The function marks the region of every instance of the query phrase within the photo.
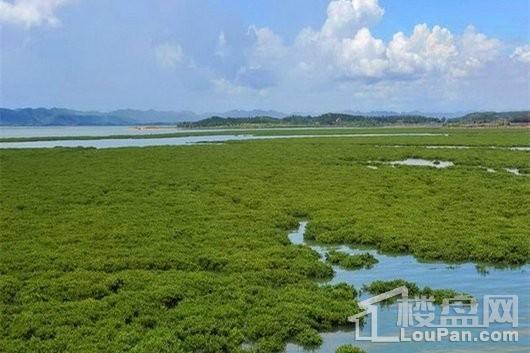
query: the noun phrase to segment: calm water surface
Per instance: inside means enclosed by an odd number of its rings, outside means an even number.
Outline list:
[[[421,159],[411,158],[409,158],[404,160],[396,161],[389,162],[389,164],[395,165],[418,166],[425,166],[432,167],[440,169],[449,167],[454,165],[454,163],[450,161],[440,161]]]
[[[68,140],[46,141],[10,142],[0,142],[0,148],[43,148],[66,147],[81,147],[104,148],[137,147],[175,145],[184,145],[208,142],[219,142],[245,140],[280,139],[293,138],[310,138],[325,137],[329,138],[340,137],[344,138],[351,137],[379,137],[402,136],[435,136],[444,134],[422,133],[361,133],[357,134],[337,134],[315,135],[281,135],[259,136],[250,134],[234,135],[212,135],[177,137],[167,138],[148,138],[126,139],[105,139],[83,140]]]
[[[153,128],[130,126],[2,126],[0,129],[0,138],[21,137],[47,137],[70,136],[100,136],[123,135],[148,134],[155,134],[181,132],[184,130],[174,127],[157,127]]]
[[[519,343],[491,342],[427,342],[375,343],[354,341],[353,327],[322,334],[323,344],[316,350],[306,350],[294,344],[287,344],[286,353],[316,352],[321,353],[334,353],[338,346],[346,344],[362,347],[369,353],[448,352],[452,353],[491,352],[530,352],[530,266],[528,265],[515,269],[488,269],[486,273],[479,273],[474,265],[470,263],[451,265],[440,263],[420,263],[411,256],[387,256],[372,250],[363,250],[353,249],[346,246],[321,246],[309,243],[309,245],[323,257],[331,248],[351,254],[363,252],[369,252],[380,261],[373,268],[360,270],[347,270],[334,266],[335,275],[328,283],[349,283],[359,290],[362,286],[376,280],[390,280],[400,278],[416,283],[421,287],[452,289],[473,295],[481,304],[483,295],[518,295],[519,299]],[[398,312],[397,303],[386,307],[379,307],[379,335],[395,335],[397,331],[396,323]],[[301,222],[299,229],[288,236],[293,244],[305,244],[303,236],[307,222]],[[511,326],[497,324],[489,326],[491,330],[512,330]],[[369,335],[370,320],[366,324],[362,330],[362,335]],[[361,292],[361,299],[367,299],[369,295]],[[479,318],[482,314],[482,306],[479,305]],[[480,330],[470,329],[477,335]],[[441,310],[437,307],[437,314]]]

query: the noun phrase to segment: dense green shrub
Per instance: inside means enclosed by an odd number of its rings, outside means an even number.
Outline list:
[[[374,256],[369,253],[358,254],[352,255],[337,251],[333,250],[326,254],[326,260],[331,264],[340,266],[347,269],[354,269],[369,268],[379,262]]]
[[[341,345],[343,346],[339,346],[336,350],[335,353],[365,353],[365,351],[363,349],[349,345]]]
[[[420,297],[433,298],[435,304],[442,304],[445,299],[450,299],[463,296],[471,298],[468,294],[460,293],[450,289],[433,289],[429,287],[420,288],[414,283],[406,281],[402,279],[397,279],[395,280],[385,281],[377,280],[363,286],[363,289],[373,295],[381,294],[401,286],[407,287],[409,297]]]

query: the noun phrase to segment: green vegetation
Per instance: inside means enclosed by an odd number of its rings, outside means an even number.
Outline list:
[[[406,281],[402,279],[395,279],[397,280],[384,281],[378,280],[363,286],[363,289],[373,295],[378,295],[399,287],[403,286],[407,287],[409,297],[422,297],[433,298],[435,304],[442,304],[445,299],[451,299],[457,297],[465,296],[471,298],[468,294],[460,293],[450,289],[433,289],[429,287],[420,288],[414,283]]]
[[[316,280],[332,278],[332,269],[307,247],[290,245],[287,235],[303,217],[309,220],[307,235],[322,243],[364,244],[388,252],[408,253],[423,259],[501,264],[528,264],[530,257],[530,178],[501,172],[503,167],[514,167],[530,173],[528,152],[493,149],[488,146],[530,145],[528,131],[513,129],[491,130],[457,130],[449,136],[409,137],[318,138],[232,142],[221,145],[106,149],[66,149],[0,150],[0,351],[5,352],[242,352],[248,344],[257,352],[278,352],[290,340],[308,346],[320,344],[317,332],[346,324],[347,317],[357,312],[356,291],[348,285],[319,285]],[[370,161],[392,161],[411,157],[454,161],[455,167],[440,169],[380,164],[376,171],[366,168]],[[468,149],[426,149],[417,145],[459,143],[485,147]],[[497,173],[487,173],[482,167],[496,168]]]
[[[353,269],[370,268],[378,262],[378,261],[374,256],[369,253],[360,254],[352,255],[337,251],[333,250],[326,254],[326,259],[330,264],[337,265],[344,268],[349,269]]]
[[[194,122],[183,122],[178,124],[179,127],[188,128],[200,128],[223,127],[233,127],[254,126],[258,125],[263,126],[268,126],[281,124],[282,119],[275,118],[266,116],[262,117],[237,118],[229,117],[226,118],[217,116],[214,116]]]
[[[349,345],[342,345],[337,348],[335,352],[336,353],[364,353],[366,352],[362,349],[348,344]]]

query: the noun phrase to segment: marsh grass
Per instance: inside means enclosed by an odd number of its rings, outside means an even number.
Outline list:
[[[441,305],[446,300],[457,298],[467,298],[472,299],[472,297],[464,293],[460,293],[450,289],[433,289],[429,287],[425,287],[421,288],[413,282],[406,281],[402,279],[396,279],[394,280],[384,281],[378,280],[363,286],[363,290],[373,295],[378,295],[403,286],[407,287],[409,297],[423,297],[432,299],[435,304]],[[386,304],[395,302],[395,298],[386,301]]]
[[[369,253],[357,254],[352,255],[337,251],[331,249],[326,255],[326,261],[333,265],[337,265],[346,269],[352,269],[352,270],[365,268],[369,269],[379,262],[374,256]]]
[[[501,173],[487,173],[481,166],[499,169],[509,166],[530,170],[528,152],[485,148],[465,149],[381,148],[381,144],[453,143],[493,145],[528,144],[528,136],[514,130],[460,131],[456,141],[441,137],[418,138],[414,137],[358,139],[338,138],[233,142],[218,146],[201,146],[106,149],[0,150],[0,346],[3,352],[239,352],[246,341],[258,352],[280,352],[289,339],[307,346],[319,343],[316,332],[347,324],[347,317],[358,311],[355,289],[345,285],[319,285],[316,280],[332,278],[332,268],[307,247],[291,245],[286,234],[297,226],[301,216],[309,220],[307,236],[318,242],[367,245],[383,251],[407,253],[422,259],[518,265],[529,262],[530,209],[530,178]],[[365,168],[369,160],[392,161],[411,157],[454,161],[455,166],[447,169],[381,165],[376,171]]]
[[[335,352],[336,353],[364,353],[366,352],[362,349],[358,347],[354,347],[354,346],[347,344],[349,345],[342,345],[337,348]]]

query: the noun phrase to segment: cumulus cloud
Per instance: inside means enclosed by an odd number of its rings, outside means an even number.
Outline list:
[[[388,62],[385,55],[386,50],[385,45],[382,40],[374,38],[368,28],[362,28],[357,32],[353,38],[346,38],[342,40],[341,45],[337,51],[337,61],[338,67],[342,69],[346,76],[351,77],[357,77],[361,76],[372,77],[381,77],[388,68]]]
[[[350,98],[368,102],[368,98],[376,100],[383,98],[390,104],[397,104],[407,97],[418,97],[421,91],[426,101],[436,101],[442,96],[448,101],[460,99],[461,87],[484,80],[489,71],[483,69],[498,59],[502,43],[481,33],[471,26],[460,33],[452,33],[449,29],[439,25],[417,24],[409,31],[395,33],[388,41],[375,37],[372,30],[385,13],[377,0],[333,0],[328,5],[327,16],[322,25],[317,28],[308,27],[301,30],[291,44],[287,43],[269,28],[252,26],[247,31],[251,42],[242,52],[246,54],[235,75],[212,79],[216,91],[231,97],[254,97],[257,101],[277,94],[270,87],[281,87],[283,97],[288,91],[297,96],[325,98],[331,100]],[[523,47],[512,54],[514,60],[524,60],[528,57],[529,47]]]
[[[272,30],[266,27],[258,28],[254,26],[249,26],[248,34],[254,39],[254,44],[251,51],[251,55],[255,58],[264,59],[275,59],[284,57],[287,53],[288,48],[284,44],[280,37],[275,34]]]
[[[56,10],[70,1],[66,0],[17,0],[10,2],[2,0],[0,3],[0,23],[19,25],[28,28],[33,26],[48,25],[55,26],[61,23],[55,14]]]
[[[459,39],[457,43],[457,46],[459,54],[459,67],[454,72],[455,75],[465,75],[473,71],[482,67],[487,63],[492,61],[497,57],[502,45],[500,41],[496,39],[490,38],[483,34],[477,32],[473,26],[468,26],[463,34]]]
[[[397,74],[414,76],[418,76],[425,73],[446,71],[451,62],[458,54],[457,49],[454,42],[454,38],[450,31],[439,26],[435,26],[431,29],[425,24],[416,25],[411,35],[407,37],[404,33],[400,32],[395,34],[387,47],[386,56],[389,63],[389,71]]]
[[[176,44],[168,43],[164,43],[159,45],[155,48],[155,57],[157,62],[160,67],[168,69],[174,69],[178,63],[182,61],[183,57],[183,51],[180,45]]]
[[[337,0],[329,3],[327,10],[327,18],[321,30],[321,34],[325,36],[342,38],[354,35],[357,31],[363,27],[369,27],[378,21],[383,16],[384,11],[379,5],[377,0]]]
[[[299,70],[305,75],[313,71],[317,76],[324,74],[332,78],[342,79],[412,80],[429,76],[463,77],[470,74],[495,58],[500,47],[500,42],[476,31],[472,26],[468,27],[462,35],[455,36],[446,28],[439,26],[430,27],[426,24],[416,24],[410,36],[398,31],[388,43],[373,36],[369,28],[377,22],[384,13],[377,0],[336,0],[329,3],[325,22],[318,31],[308,27],[301,31],[292,46],[285,46],[280,38],[268,28],[251,28],[256,37],[255,48],[251,55],[261,57],[272,56],[278,58],[284,58],[286,69]]]
[[[510,57],[514,60],[517,61],[524,63],[530,63],[530,45],[525,45],[516,48]]]

